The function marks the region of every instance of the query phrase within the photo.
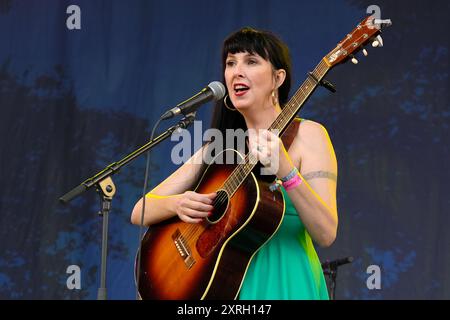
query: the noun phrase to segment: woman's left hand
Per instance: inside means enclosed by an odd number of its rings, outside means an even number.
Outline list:
[[[286,176],[291,171],[293,166],[288,154],[280,138],[272,132],[268,130],[259,130],[257,131],[249,129],[249,145],[250,151],[258,161],[260,161],[265,167],[261,174],[275,175],[279,178]]]

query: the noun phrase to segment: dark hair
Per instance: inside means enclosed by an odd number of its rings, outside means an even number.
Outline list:
[[[283,69],[287,72],[284,82],[278,89],[278,100],[282,109],[288,101],[288,97],[291,85],[291,61],[288,47],[276,36],[270,32],[257,30],[249,27],[245,27],[235,32],[225,39],[222,50],[222,69],[223,81],[225,84],[224,75],[226,64],[226,59],[229,53],[234,54],[240,52],[247,52],[251,54],[256,53],[266,60],[270,61],[276,70]],[[239,112],[228,110],[225,106],[222,99],[216,103],[212,119],[212,127],[221,130],[224,135],[226,129],[239,129],[237,128],[247,129],[243,116]],[[227,102],[229,106],[232,105],[228,97]]]

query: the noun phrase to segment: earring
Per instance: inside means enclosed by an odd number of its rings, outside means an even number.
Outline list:
[[[230,108],[227,103],[226,100],[228,96],[228,93],[224,98],[223,100],[225,107],[231,111],[236,111],[236,108]]]
[[[278,100],[275,93],[275,90],[273,90],[271,96],[272,99],[272,103],[275,107],[278,103]]]

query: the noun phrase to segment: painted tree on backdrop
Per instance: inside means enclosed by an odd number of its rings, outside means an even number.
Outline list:
[[[351,63],[333,70],[327,78],[337,85],[338,93],[332,96],[314,96],[307,108],[308,116],[314,119],[324,119],[335,145],[339,166],[338,200],[340,216],[340,228],[337,241],[330,249],[320,252],[322,257],[353,255],[356,259],[351,266],[341,269],[336,296],[343,298],[385,299],[406,298],[420,299],[441,298],[449,295],[450,281],[444,268],[450,264],[450,235],[442,229],[449,224],[448,197],[445,190],[449,189],[450,173],[447,162],[450,157],[449,136],[450,113],[448,109],[448,44],[440,30],[447,30],[447,15],[450,5],[446,0],[429,3],[421,1],[390,1],[380,0],[375,3],[381,8],[381,19],[391,18],[393,24],[382,36],[384,40],[384,49],[368,48],[368,57],[358,56],[359,62],[356,66]],[[381,266],[382,290],[369,290],[365,283],[370,275],[366,271],[370,265]],[[347,0],[348,4],[359,7],[363,13],[374,2],[363,0]]]
[[[66,299],[95,298],[99,280],[101,220],[96,213],[100,207],[98,196],[92,189],[65,208],[56,201],[61,195],[114,160],[118,159],[148,140],[146,121],[121,112],[103,112],[90,108],[80,109],[62,67],[56,66],[53,73],[41,75],[29,81],[29,69],[19,78],[10,72],[9,61],[0,66],[0,102],[2,113],[0,120],[0,149],[2,153],[0,169],[1,190],[0,195],[0,220],[2,239],[0,246],[0,299]],[[129,252],[121,235],[125,227],[131,228],[129,221],[130,208],[123,205],[126,193],[132,199],[138,198],[142,188],[142,165],[130,165],[114,177],[115,184],[121,192],[113,199],[113,211],[110,216],[109,268],[117,261],[129,261],[131,271],[134,252]],[[81,268],[81,290],[69,290],[66,281],[70,275],[66,271],[72,264]]]

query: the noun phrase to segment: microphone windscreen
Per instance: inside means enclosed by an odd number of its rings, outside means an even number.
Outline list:
[[[214,100],[217,101],[221,99],[225,96],[225,92],[226,92],[224,85],[221,82],[217,81],[212,81],[208,86],[211,90],[212,91],[214,96]]]

